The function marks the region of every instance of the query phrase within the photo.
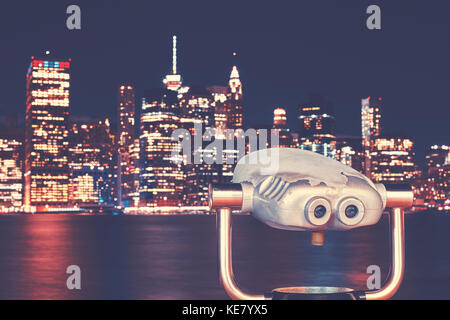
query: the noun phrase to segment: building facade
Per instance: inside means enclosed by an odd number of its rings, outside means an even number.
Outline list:
[[[17,212],[22,210],[23,199],[23,133],[21,133],[17,130],[2,130],[0,133],[0,212]]]
[[[121,187],[118,190],[118,201],[119,205],[128,207],[134,203],[133,199],[136,195],[138,185],[137,181],[139,181],[137,171],[138,165],[137,160],[138,156],[136,153],[137,151],[134,144],[136,138],[135,129],[135,94],[134,87],[128,84],[123,84],[119,87],[118,98],[118,116],[119,116],[117,137],[118,135],[118,153],[119,161],[118,180],[117,185]]]
[[[373,148],[370,154],[371,160],[371,180],[382,183],[411,183],[416,178],[420,176],[420,171],[415,161],[415,155],[413,151],[413,141],[407,138],[389,137],[378,137],[373,140]]]
[[[374,142],[376,138],[380,136],[381,132],[381,128],[380,124],[381,118],[380,107],[382,98],[378,97],[376,98],[369,97],[361,100],[361,116],[362,138],[362,143],[364,155],[364,172],[367,177],[370,177],[371,161],[371,153],[374,148]]]
[[[212,106],[214,114],[214,126],[216,130],[223,133],[227,127],[227,113],[226,109],[227,91],[227,87],[223,86],[212,86],[207,88],[207,89],[211,94],[213,98]]]
[[[299,107],[299,148],[305,150],[316,152],[328,157],[334,157],[336,145],[335,128],[335,119],[331,105],[320,96],[310,96],[310,103]]]
[[[172,139],[172,135],[175,130],[181,127],[179,104],[176,91],[165,89],[152,89],[143,97],[140,124],[140,153],[139,157],[140,165],[139,201],[141,206],[147,206],[151,207],[162,206],[180,206],[183,202],[183,190],[185,178],[183,170],[183,160],[181,156],[173,157],[173,154],[181,155],[180,145],[178,141]]]
[[[212,133],[215,124],[214,109],[213,105],[214,99],[211,93],[206,88],[199,86],[193,86],[188,89],[183,94],[179,94],[180,114],[181,126],[189,131],[190,135],[190,161],[184,161],[185,183],[185,194],[186,204],[196,206],[204,206],[208,204],[208,188],[211,183],[217,182],[217,164],[204,159],[212,157],[211,150],[206,149],[208,142],[204,138],[206,133]]]
[[[287,119],[286,110],[279,107],[274,109],[273,118],[273,129],[277,131],[278,137],[278,147],[283,148],[298,148],[298,142],[292,134],[290,130],[287,125]]]
[[[45,211],[51,207],[64,207],[69,205],[70,185],[68,126],[70,81],[70,60],[60,60],[45,58],[41,59],[32,57],[26,77],[26,101],[25,138],[24,203],[26,211],[39,210]]]
[[[422,179],[422,184],[418,186],[420,195],[423,200],[426,207],[440,210],[450,210],[450,147],[445,145],[438,146],[437,144],[428,149],[425,158],[426,162],[426,166],[423,178]]]
[[[243,94],[242,83],[240,79],[238,70],[236,66],[233,65],[228,84],[228,88],[226,106],[227,124],[227,128],[232,129],[243,129]]]
[[[70,160],[69,165],[71,172],[71,180],[70,199],[71,203],[79,207],[88,206],[113,206],[118,203],[117,169],[118,163],[117,159],[118,155],[115,145],[114,137],[111,132],[109,119],[107,119],[85,123],[73,123],[69,134],[70,148]]]

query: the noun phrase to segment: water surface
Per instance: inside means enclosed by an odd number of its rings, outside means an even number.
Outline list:
[[[228,298],[218,282],[215,216],[134,216],[56,215],[0,215],[0,299],[223,299]],[[233,221],[233,234],[235,275],[241,286],[254,293],[265,292],[277,287],[307,285],[341,286],[362,289],[366,288],[366,268],[370,265],[380,265],[384,279],[388,273],[390,253],[387,216],[378,225],[345,232],[325,232],[325,245],[321,247],[310,246],[310,233],[274,230],[247,216],[234,216]],[[450,249],[450,215],[428,214],[406,215],[406,269],[404,282],[395,298],[406,299],[450,299]],[[66,268],[70,265],[78,265],[81,269],[81,290],[68,290],[66,286]]]

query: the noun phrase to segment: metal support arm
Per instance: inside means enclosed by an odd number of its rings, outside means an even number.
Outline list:
[[[234,300],[263,300],[265,295],[253,295],[245,293],[238,287],[234,279],[232,263],[232,257],[231,212],[231,208],[219,208],[217,211],[218,251],[219,255],[218,259],[220,279],[227,294]]]
[[[367,291],[364,297],[368,300],[383,300],[391,298],[397,291],[402,281],[404,273],[405,263],[405,241],[404,212],[402,208],[393,208],[391,214],[390,228],[391,238],[391,247],[392,262],[391,269],[388,281],[381,289],[374,291]]]

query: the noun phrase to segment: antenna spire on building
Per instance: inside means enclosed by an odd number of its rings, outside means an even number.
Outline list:
[[[167,74],[163,81],[167,89],[171,90],[176,91],[182,86],[182,80],[181,76],[177,74],[177,49],[176,45],[177,43],[177,39],[176,35],[173,35],[172,40],[172,73]]]
[[[230,76],[230,79],[239,79],[239,73],[237,67],[238,66],[233,66],[232,69]]]
[[[177,73],[177,48],[176,46],[177,42],[177,38],[175,34],[173,37],[173,45],[172,66],[172,74],[176,75]]]

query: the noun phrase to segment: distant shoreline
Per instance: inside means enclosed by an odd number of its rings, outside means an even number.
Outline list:
[[[0,216],[25,215],[74,215],[97,216],[209,216],[217,214],[213,211],[187,211],[183,212],[177,211],[171,212],[163,211],[159,211],[143,213],[135,213],[113,212],[75,212],[56,211],[52,212],[33,212],[35,213],[20,212],[0,213]],[[430,210],[412,211],[405,212],[406,215],[419,215],[434,214],[441,215],[450,214],[450,211],[446,210],[440,210],[428,209]],[[247,213],[233,212],[233,215],[252,215]],[[385,211],[384,214],[388,214]]]

